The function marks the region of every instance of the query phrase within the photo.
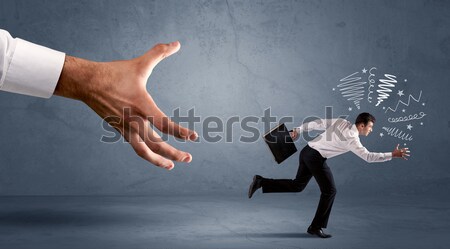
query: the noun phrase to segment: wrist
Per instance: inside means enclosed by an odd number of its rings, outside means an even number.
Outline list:
[[[392,153],[392,157],[395,158],[401,157],[401,153],[399,153],[399,151],[394,150]]]
[[[61,74],[54,92],[54,94],[60,96],[73,99],[84,101],[87,96],[87,93],[92,92],[93,89],[91,89],[94,84],[90,84],[98,71],[98,63],[66,55],[63,68]]]

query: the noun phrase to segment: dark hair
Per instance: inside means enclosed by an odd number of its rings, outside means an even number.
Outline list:
[[[357,117],[355,123],[356,125],[360,123],[364,123],[362,124],[367,125],[370,121],[374,123],[376,122],[376,120],[374,116],[369,113],[363,112],[365,113],[360,113]]]

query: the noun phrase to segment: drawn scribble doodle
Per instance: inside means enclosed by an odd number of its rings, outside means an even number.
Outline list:
[[[388,107],[385,112],[386,114],[388,111],[395,112],[396,112],[398,108],[399,105],[401,104],[407,107],[410,105],[411,99],[415,101],[415,102],[419,102],[421,98],[422,92],[422,90],[421,90],[418,97],[416,98],[412,95],[411,94],[409,95],[407,103],[404,102],[400,100],[398,101],[396,106],[395,107],[395,108]]]
[[[419,112],[421,113],[412,114],[407,116],[392,118],[394,117],[389,117],[388,120],[388,122],[393,123],[404,122],[414,120],[418,120],[423,118],[423,117],[427,115],[423,112]]]
[[[396,82],[397,84],[396,76],[394,75],[388,74],[384,74],[385,79],[380,79],[378,80],[382,83],[378,84],[378,86],[379,89],[377,90],[378,94],[378,98],[377,96],[378,101],[376,105],[374,106],[380,106],[378,105],[390,96],[389,93],[393,91],[389,88],[391,88],[395,87]]]
[[[402,140],[408,141],[412,141],[413,139],[412,135],[409,134],[402,131],[397,128],[393,127],[382,127],[382,129],[386,131],[388,135],[398,138]]]
[[[377,69],[376,67],[372,67],[369,71],[368,81],[369,83],[368,91],[367,100],[369,103],[372,103],[372,97],[370,95],[374,92],[370,89],[373,88],[374,88],[375,79],[373,78],[375,75],[376,74],[372,73],[372,70],[376,70]]]
[[[348,101],[353,101],[353,102],[357,108],[358,109],[360,109],[360,102],[364,97],[365,93],[364,95],[365,90],[364,85],[368,82],[362,81],[361,82],[361,77],[355,76],[360,72],[356,72],[354,73],[349,75],[341,79],[340,82],[343,82],[338,85],[340,89],[341,93],[344,98],[347,98]]]
[[[386,126],[381,127],[378,138],[383,140],[389,137],[393,137],[404,145],[409,144],[417,134],[423,134],[423,130],[426,118],[429,113],[424,109],[426,105],[425,99],[422,95],[423,89],[419,89],[410,94],[408,92],[411,84],[405,84],[414,81],[407,80],[404,75],[396,75],[383,72],[380,68],[375,65],[373,66],[365,67],[340,79],[337,86],[331,89],[337,92],[338,89],[344,99],[353,103],[348,106],[343,105],[349,113],[357,109],[373,108],[384,113],[381,118],[386,122]]]

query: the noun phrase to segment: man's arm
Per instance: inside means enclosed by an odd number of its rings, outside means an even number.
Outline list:
[[[360,139],[357,139],[353,140],[349,143],[350,149],[352,152],[364,160],[369,163],[378,162],[382,162],[390,160],[393,158],[402,158],[406,160],[409,156],[409,152],[408,148],[399,149],[399,145],[395,148],[393,152],[382,153],[374,152],[370,152],[363,146],[359,140]]]
[[[339,120],[337,119],[318,119],[313,121],[305,123],[298,127],[294,127],[290,134],[293,140],[297,139],[300,133],[316,130],[322,131],[325,130],[331,125],[337,121]]]
[[[82,101],[92,109],[102,118],[121,133],[130,144],[138,155],[157,166],[171,170],[174,166],[173,161],[188,162],[192,160],[191,154],[179,150],[164,142],[158,134],[150,128],[150,123],[163,132],[184,140],[196,140],[198,136],[196,132],[183,127],[171,121],[158,107],[146,89],[147,81],[155,66],[165,58],[177,52],[180,48],[178,41],[168,44],[158,44],[143,55],[135,59],[109,62],[95,62],[65,55],[59,52],[59,56],[63,55],[61,62],[50,57],[52,52],[44,49],[38,58],[33,56],[14,65],[19,47],[19,42],[12,57],[9,69],[1,72],[2,82],[1,90],[10,90],[13,85],[25,85],[22,90],[13,92],[48,98],[53,92],[57,95]],[[56,79],[44,79],[37,81],[29,74],[27,78],[15,77],[10,77],[27,71],[31,67],[39,67],[36,63],[51,67],[55,73],[60,66]],[[4,32],[0,37],[8,42],[0,42],[0,48],[8,47],[10,38],[4,39]],[[40,88],[42,82],[53,86]],[[8,54],[0,55],[0,61],[9,61],[3,58]],[[36,48],[31,46],[27,49],[32,53]],[[52,69],[45,68],[49,73]]]
[[[318,130],[321,131],[325,130],[331,125],[337,121],[339,119],[317,119],[315,120],[310,122],[304,123],[300,126],[299,127],[295,127],[293,130],[298,133],[306,132],[314,130]]]
[[[387,161],[392,159],[392,153],[389,152],[385,153],[370,152],[363,146],[359,140],[360,139],[356,139],[350,141],[349,145],[352,152],[364,160],[369,163],[378,162],[382,162]]]

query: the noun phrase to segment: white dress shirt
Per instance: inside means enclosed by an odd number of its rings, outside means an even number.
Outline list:
[[[316,149],[324,158],[331,158],[347,152],[351,151],[367,162],[380,162],[387,161],[392,159],[392,153],[381,153],[369,152],[361,143],[359,137],[359,133],[355,125],[344,119],[319,119],[314,121],[302,124],[300,127],[293,128],[300,134],[312,130],[323,130],[325,131],[307,144],[312,148]]]
[[[65,57],[65,53],[54,50],[17,38],[12,38],[8,31],[0,29],[0,90],[39,97],[48,98],[52,96],[60,76],[64,63]]]

